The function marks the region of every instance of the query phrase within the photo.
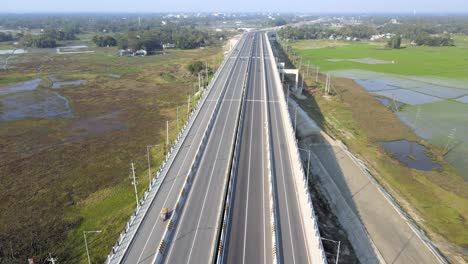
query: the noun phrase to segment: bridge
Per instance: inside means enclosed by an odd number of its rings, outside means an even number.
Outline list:
[[[275,59],[266,32],[258,31],[244,34],[225,59],[193,111],[162,166],[154,177],[149,188],[107,258],[107,263],[325,263],[326,261],[311,200],[306,188],[306,180],[300,159],[294,132]],[[165,221],[160,220],[161,208],[169,208],[169,218]]]

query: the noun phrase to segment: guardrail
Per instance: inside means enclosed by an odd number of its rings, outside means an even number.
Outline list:
[[[139,204],[122,231],[107,257],[105,264],[114,263],[120,263],[125,255],[127,250],[144,218],[149,209],[151,204],[167,174],[179,150],[199,113],[202,105],[205,103],[206,99],[210,93],[214,84],[223,68],[224,68],[234,50],[233,48],[225,58],[213,77],[207,88],[203,92],[200,99],[191,112],[182,129],[179,133],[174,143],[168,152],[165,159],[160,166],[152,180],[150,185],[140,201]]]
[[[227,89],[223,88],[222,94],[219,97],[214,111],[209,120],[208,125],[202,137],[202,142],[199,147],[197,154],[190,167],[189,173],[187,175],[184,186],[180,192],[178,197],[178,201],[173,211],[170,219],[156,253],[152,263],[160,263],[164,260],[165,251],[168,245],[172,241],[173,232],[177,223],[179,215],[180,214],[185,203],[186,196],[188,195],[192,182],[193,178],[196,174],[201,157],[202,157],[213,126],[214,126],[215,120],[220,108],[225,94],[226,94]],[[226,81],[229,80],[233,73],[233,71],[230,71]],[[239,59],[238,55],[234,64],[234,68],[237,63]],[[241,43],[244,47],[245,41]],[[242,49],[241,47],[239,51]]]
[[[216,230],[220,230],[219,226],[220,226],[222,222],[221,230],[221,234],[215,237],[219,237],[219,241],[215,242],[214,245],[215,247],[214,252],[217,252],[216,256],[212,256],[211,264],[216,257],[216,264],[225,263],[225,247],[228,237],[228,231],[230,227],[231,217],[231,206],[234,201],[234,196],[235,184],[237,173],[237,168],[240,149],[240,146],[239,146],[242,135],[243,123],[245,112],[245,99],[246,95],[245,90],[247,85],[247,81],[249,76],[249,72],[248,70],[243,82],[242,89],[240,112],[236,127],[236,137],[235,141],[234,148],[231,155],[232,159],[230,174],[230,178],[223,195],[225,199],[223,214],[219,213],[224,217],[220,217],[220,218],[217,224]],[[247,69],[250,69],[251,63],[252,47],[250,53],[250,55],[247,66]]]
[[[270,133],[271,125],[269,121],[271,119],[269,109],[270,108],[268,100],[268,96],[265,97],[265,122],[267,141],[267,155],[268,165],[267,163],[268,171],[269,184],[270,210],[271,233],[273,264],[280,262],[279,257],[279,249],[278,247],[279,243],[277,233],[278,221],[277,214],[277,209],[276,202],[277,200],[276,193],[272,190],[277,189],[273,186],[277,183],[276,182],[273,177],[272,170],[273,165],[273,161],[271,158],[272,154],[272,150],[270,145],[272,144],[272,138]],[[264,56],[264,49],[262,44],[262,57],[264,73],[266,73],[266,66]],[[264,82],[266,85],[266,74],[264,74]],[[266,95],[268,94],[268,89],[265,90]]]
[[[307,236],[306,236],[309,240],[308,249],[312,257],[313,263],[327,263],[322,243],[315,213],[313,206],[311,197],[308,191],[308,184],[305,175],[300,157],[292,123],[286,103],[285,96],[283,92],[277,65],[272,50],[268,35],[268,33],[265,33],[270,60],[274,71],[275,71],[274,78],[280,99],[279,101],[282,120],[286,130],[286,140],[293,161],[292,168],[294,172],[293,178],[298,183],[296,187],[303,186],[297,189],[302,213],[301,216]],[[305,213],[310,212],[309,216]]]

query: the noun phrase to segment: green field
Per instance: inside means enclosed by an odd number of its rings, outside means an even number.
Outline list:
[[[297,55],[303,57],[303,63],[306,64],[309,60],[311,65],[319,66],[323,72],[324,71],[356,69],[401,75],[436,76],[445,78],[468,79],[468,49],[465,47],[418,47],[407,45],[403,48],[397,50],[385,49],[384,43],[362,43],[338,41],[310,40],[304,40],[287,44],[292,46]],[[388,64],[370,64],[347,61],[332,62],[328,60],[339,59],[359,59],[362,58],[369,58],[382,60],[388,62]],[[457,44],[463,45],[468,37],[460,37],[457,40]]]
[[[101,48],[90,46],[96,53],[64,55],[57,55],[47,50],[18,55],[10,62],[13,67],[7,72],[0,71],[0,88],[8,87],[8,83],[40,78],[44,81],[36,91],[21,93],[30,95],[31,100],[37,99],[36,93],[47,91],[57,93],[69,100],[74,117],[66,119],[56,118],[26,118],[14,121],[0,122],[0,147],[2,154],[0,167],[0,251],[6,259],[0,259],[0,263],[23,263],[27,257],[33,257],[39,264],[51,252],[62,263],[86,263],[82,230],[103,230],[101,234],[89,236],[91,262],[103,263],[135,207],[135,198],[130,178],[130,163],[134,161],[138,180],[138,193],[141,198],[148,185],[146,150],[147,144],[164,144],[166,120],[170,121],[170,140],[174,140],[177,134],[176,107],[180,105],[180,113],[186,113],[188,97],[198,80],[187,71],[187,65],[196,60],[207,61],[210,66],[220,63],[222,56],[220,47],[188,50],[170,50],[167,55],[158,55],[143,57],[118,57],[116,48]],[[164,147],[155,147],[151,153],[152,171],[155,172],[164,157]],[[54,78],[61,80],[87,80],[84,84],[76,86],[65,86],[59,89],[50,89]],[[185,120],[186,115],[181,114],[180,128]],[[192,95],[192,106],[198,97]],[[73,44],[89,44],[76,40]],[[109,74],[119,74],[121,77],[110,77]],[[4,111],[0,103],[0,114]]]

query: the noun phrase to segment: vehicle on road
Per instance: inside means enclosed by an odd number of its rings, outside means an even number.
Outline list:
[[[164,207],[161,210],[160,215],[160,219],[163,221],[167,220],[168,216],[168,208]]]

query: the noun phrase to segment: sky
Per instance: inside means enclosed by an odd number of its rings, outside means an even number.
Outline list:
[[[299,12],[324,13],[413,13],[413,9],[418,13],[468,13],[468,0],[374,0],[229,0],[141,0],[135,1],[119,0],[0,0],[0,13],[11,12],[19,13],[42,12],[125,12],[138,13],[161,12],[175,12],[179,11],[192,12]]]

